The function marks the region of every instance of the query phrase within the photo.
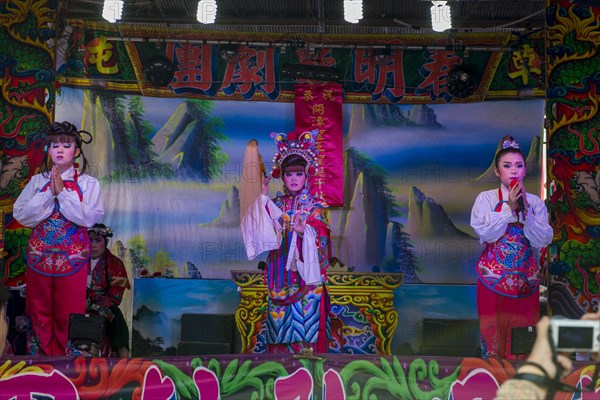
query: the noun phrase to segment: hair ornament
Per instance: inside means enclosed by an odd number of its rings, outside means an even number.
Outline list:
[[[67,135],[77,137],[80,142],[87,144],[91,143],[93,138],[92,134],[90,132],[83,130],[77,130],[76,126],[71,123],[67,121],[61,122],[53,122],[50,127],[48,133],[49,136]],[[83,134],[87,135],[86,139],[84,139]]]
[[[92,142],[93,138],[92,134],[90,132],[83,130],[78,131],[78,132],[81,138],[81,141],[86,144],[90,144]],[[87,140],[84,139],[82,135],[85,134],[87,135]]]
[[[103,224],[96,224],[92,227],[87,229],[87,233],[93,232],[97,234],[106,238],[114,236],[113,235],[113,229],[110,227],[106,226]]]
[[[519,149],[519,145],[517,141],[513,139],[514,140],[504,140],[502,144],[502,149],[512,148]]]
[[[316,148],[316,138],[319,130],[313,130],[300,133],[296,132],[282,133],[271,132],[271,137],[275,139],[277,151],[273,158],[273,164],[271,173],[272,177],[276,179],[281,176],[281,165],[285,158],[293,154],[299,155],[307,161],[307,168],[306,173],[311,176],[316,174],[318,167],[318,151]]]

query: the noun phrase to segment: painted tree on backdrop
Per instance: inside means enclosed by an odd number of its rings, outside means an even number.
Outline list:
[[[367,247],[372,249],[377,248],[379,254],[384,254],[386,241],[391,241],[393,253],[378,261],[383,272],[403,272],[407,281],[415,283],[419,280],[416,274],[418,263],[410,237],[404,230],[404,225],[397,220],[401,215],[396,199],[388,185],[386,172],[382,167],[376,164],[365,154],[351,146],[346,152],[346,156],[350,162],[351,171],[344,171],[356,178],[361,173],[365,176],[364,182],[368,182],[373,194],[370,198],[379,204],[372,204],[370,208],[380,210],[381,214],[367,217]],[[345,192],[345,204],[350,204],[352,193]]]
[[[223,167],[229,160],[229,158],[219,145],[219,142],[229,140],[220,130],[223,126],[222,118],[210,116],[215,102],[200,100],[187,100],[188,109],[191,120],[189,124],[192,125],[191,142],[191,148],[192,156],[184,158],[180,166],[181,169],[188,169],[195,173],[199,174],[199,178],[204,182],[208,182],[220,174]]]
[[[141,96],[131,96],[129,103],[129,112],[132,123],[128,128],[130,136],[132,139],[133,150],[134,154],[139,161],[141,165],[146,166],[151,165],[158,156],[152,149],[152,136],[155,131],[155,129],[150,122],[144,119],[145,112],[143,100]]]
[[[88,94],[94,98],[90,101],[94,103],[98,99],[106,116],[110,129],[114,152],[115,168],[109,172],[108,176],[102,177],[103,181],[118,182],[127,181],[131,178],[141,179],[148,178],[173,178],[177,174],[169,164],[160,161],[158,154],[152,151],[151,140],[156,130],[149,121],[144,119],[145,111],[141,96],[127,96],[114,92],[100,92],[92,91]]]
[[[169,178],[198,179],[206,184],[219,175],[229,158],[219,143],[230,139],[222,132],[223,124],[221,118],[212,115],[214,101],[189,99],[180,104],[167,123],[161,127],[154,127],[150,121],[146,120],[144,104],[140,96],[129,96],[108,92],[90,92],[91,103],[98,99],[109,123],[116,167],[103,179],[114,182],[121,182],[133,178],[139,179],[150,178]]]
[[[227,136],[222,133],[223,122],[220,117],[212,115],[214,101],[205,100],[187,99],[178,105],[165,124],[157,130],[153,137],[152,144],[154,150],[158,155],[160,161],[169,164],[177,174],[178,178],[197,180],[207,183],[221,174],[222,169],[230,159],[220,146],[220,142],[230,140]]]

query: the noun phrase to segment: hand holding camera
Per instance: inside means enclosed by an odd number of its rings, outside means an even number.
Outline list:
[[[535,393],[535,398],[553,398],[556,392],[594,392],[600,366],[596,366],[590,385],[583,387],[576,387],[566,384],[561,381],[571,370],[572,360],[565,353],[580,352],[590,352],[593,359],[600,361],[600,312],[584,314],[579,320],[564,318],[541,318],[537,326],[537,338],[528,358],[519,368],[515,376],[501,385],[496,395],[496,400],[511,400],[515,398],[515,394],[524,388],[523,384],[529,384],[528,389],[531,396]]]
[[[557,317],[553,317],[550,323],[550,337],[553,342],[557,352],[585,352],[598,353],[600,350],[600,321],[583,319],[580,320]]]

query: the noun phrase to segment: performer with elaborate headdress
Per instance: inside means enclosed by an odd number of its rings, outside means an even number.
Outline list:
[[[278,192],[273,200],[268,197],[270,178],[256,173],[263,168],[256,141],[250,141],[247,147],[244,165],[244,177],[241,187],[242,232],[248,258],[253,259],[265,251],[269,251],[265,271],[265,283],[269,289],[268,304],[264,328],[267,352],[298,352],[310,348],[317,352],[327,352],[329,337],[329,299],[325,285],[326,279],[325,271],[329,264],[329,255],[330,230],[326,202],[309,192],[309,180],[316,172],[319,165],[315,143],[318,131],[311,132],[295,133],[273,133],[278,150],[273,159],[272,177],[276,179],[281,176],[284,184],[284,193]]]

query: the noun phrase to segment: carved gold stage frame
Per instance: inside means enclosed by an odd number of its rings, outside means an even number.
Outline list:
[[[398,324],[398,315],[393,305],[394,296],[393,291],[401,285],[403,278],[403,273],[370,273],[348,272],[329,272],[327,289],[330,295],[332,310],[332,320],[337,318],[342,325],[339,334],[333,334],[333,341],[330,352],[353,353],[359,351],[367,354],[390,355],[392,339]],[[236,324],[241,337],[242,353],[259,352],[262,346],[257,346],[260,340],[262,326],[267,308],[267,289],[263,281],[263,272],[258,270],[231,271],[232,278],[240,290],[240,303],[235,315]],[[344,311],[336,313],[335,309]],[[369,339],[373,335],[374,342]],[[336,338],[341,339],[335,344]],[[331,324],[334,330],[336,324]]]

